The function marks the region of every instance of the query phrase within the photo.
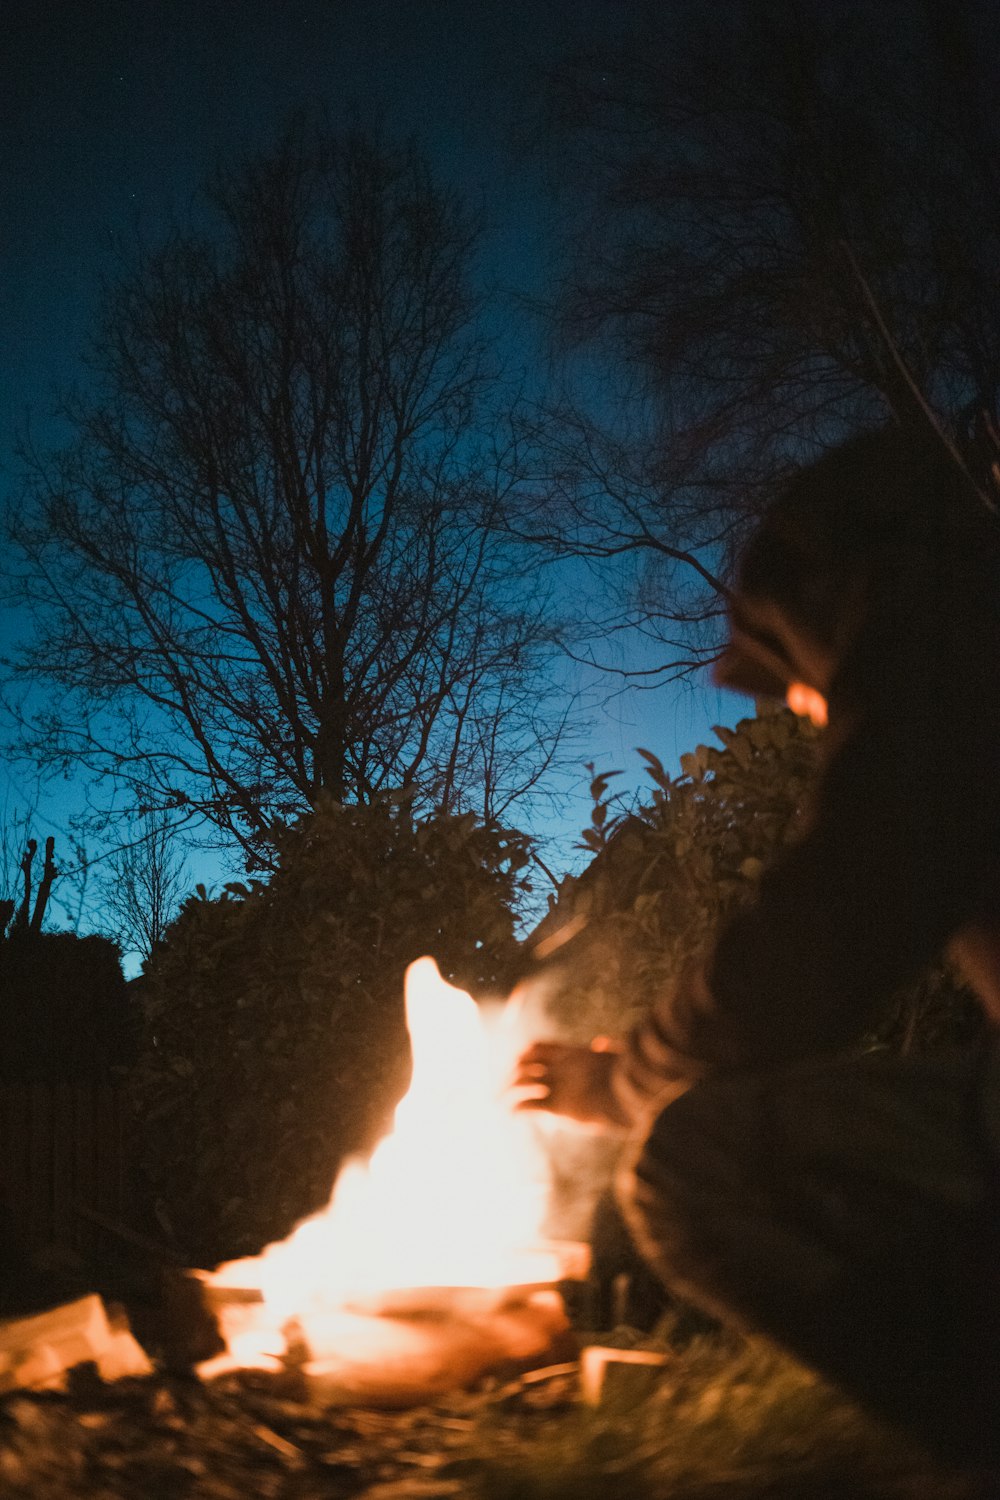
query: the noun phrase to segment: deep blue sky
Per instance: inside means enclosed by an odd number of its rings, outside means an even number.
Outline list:
[[[78,360],[104,278],[114,278],[117,260],[136,230],[155,240],[174,206],[182,216],[206,173],[221,160],[268,141],[296,105],[320,106],[336,121],[355,117],[419,139],[438,171],[482,205],[493,227],[486,246],[487,271],[498,281],[532,293],[544,288],[550,243],[541,179],[516,139],[539,94],[539,70],[567,49],[603,43],[629,16],[625,0],[279,0],[5,0],[0,67],[0,487],[9,490],[14,428],[30,411],[34,435],[43,445],[58,434],[51,415],[58,387],[85,377]],[[707,687],[620,697],[597,722],[588,754],[603,767],[635,765],[634,745],[647,745],[671,765],[717,722],[732,722],[743,706]],[[73,796],[70,788],[44,796],[39,831],[61,830]],[[581,770],[581,802],[566,815],[565,830],[578,828],[586,816],[585,775]]]

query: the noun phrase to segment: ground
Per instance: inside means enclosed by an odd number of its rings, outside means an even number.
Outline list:
[[[618,1329],[614,1341],[666,1350],[670,1361],[646,1400],[618,1401],[596,1410],[582,1405],[575,1369],[565,1366],[455,1394],[443,1403],[399,1413],[326,1407],[299,1386],[279,1389],[259,1376],[228,1377],[209,1386],[190,1378],[160,1376],[105,1385],[83,1368],[65,1393],[14,1394],[0,1404],[0,1494],[7,1500],[350,1500],[644,1500],[916,1500],[990,1500],[1000,1493],[999,1477],[943,1471],[908,1442],[870,1422],[829,1388],[767,1345],[710,1334],[679,1347],[663,1329],[651,1340]]]

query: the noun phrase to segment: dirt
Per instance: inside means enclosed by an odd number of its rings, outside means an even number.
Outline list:
[[[565,1372],[485,1385],[475,1393],[461,1392],[434,1406],[396,1412],[325,1406],[302,1390],[277,1389],[265,1376],[229,1376],[207,1385],[192,1379],[152,1377],[106,1384],[85,1368],[74,1372],[66,1393],[17,1393],[0,1404],[0,1492],[6,1500],[120,1500],[177,1500],[189,1496],[205,1500],[244,1500],[257,1496],[317,1500],[363,1497],[367,1500],[412,1500],[478,1494],[484,1457],[476,1434],[483,1412],[510,1409],[552,1417],[575,1401],[575,1376]]]

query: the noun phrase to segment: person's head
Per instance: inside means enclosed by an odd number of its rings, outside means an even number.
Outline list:
[[[788,697],[790,687],[804,689],[790,705],[821,720],[824,701],[868,608],[874,590],[893,588],[904,574],[918,575],[922,566],[959,533],[983,520],[984,507],[967,476],[940,439],[922,440],[898,427],[889,427],[853,438],[792,475],[770,506],[742,555],[730,607],[730,641],[715,669],[717,682],[754,695]]]

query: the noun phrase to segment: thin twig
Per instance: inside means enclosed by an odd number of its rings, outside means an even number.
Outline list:
[[[914,378],[887,324],[870,285],[861,268],[848,241],[840,240],[840,246],[853,274],[878,331],[893,362],[922,414],[956,465],[973,486],[984,502],[990,504],[989,499],[975,482],[959,450],[943,427]]]

